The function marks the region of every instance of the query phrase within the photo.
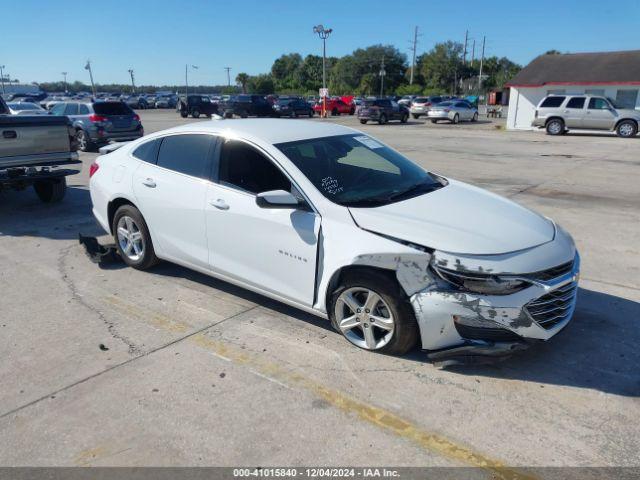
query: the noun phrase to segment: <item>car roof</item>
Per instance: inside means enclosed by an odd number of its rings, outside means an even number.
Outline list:
[[[190,132],[222,133],[232,137],[236,135],[249,140],[253,139],[275,144],[313,138],[361,133],[354,129],[333,123],[323,123],[315,121],[305,120],[277,119],[267,119],[256,118],[252,119],[223,119],[200,122],[175,127],[158,133],[160,134]]]

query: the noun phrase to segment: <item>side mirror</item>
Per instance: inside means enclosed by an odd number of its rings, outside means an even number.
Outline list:
[[[300,200],[291,193],[283,190],[275,190],[259,193],[256,197],[256,203],[260,208],[281,209],[296,209],[302,206],[304,204]]]

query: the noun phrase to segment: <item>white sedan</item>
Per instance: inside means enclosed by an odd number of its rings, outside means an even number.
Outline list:
[[[492,193],[422,169],[393,149],[366,134],[337,124],[273,119],[217,120],[182,126],[143,137],[97,158],[90,170],[90,188],[94,214],[101,226],[115,238],[119,254],[130,267],[148,269],[162,259],[211,275],[329,319],[348,341],[364,349],[402,354],[418,343],[435,359],[466,358],[477,355],[504,355],[529,345],[532,340],[548,340],[569,323],[576,303],[579,257],[570,235],[549,219]]]

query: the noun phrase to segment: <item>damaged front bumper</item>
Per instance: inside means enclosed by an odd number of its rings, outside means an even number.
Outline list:
[[[442,359],[458,355],[509,355],[515,351],[525,348],[532,342],[548,340],[565,327],[572,317],[576,303],[580,263],[579,256],[576,251],[570,270],[557,277],[546,280],[527,278],[531,285],[509,295],[486,295],[449,289],[441,284],[434,284],[410,297],[420,329],[422,348],[429,351],[431,358]]]

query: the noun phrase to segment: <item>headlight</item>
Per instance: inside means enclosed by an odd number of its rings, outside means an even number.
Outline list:
[[[438,275],[438,276],[457,289],[470,292],[488,295],[505,295],[513,293],[526,288],[529,284],[527,281],[505,275],[496,275],[456,271],[443,268],[432,264],[432,268]]]

